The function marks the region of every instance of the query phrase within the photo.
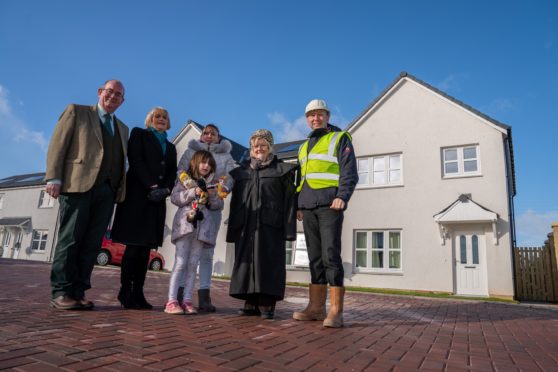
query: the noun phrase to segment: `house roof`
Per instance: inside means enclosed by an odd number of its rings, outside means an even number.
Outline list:
[[[434,216],[434,220],[439,223],[488,222],[495,222],[498,218],[498,214],[473,201],[468,195],[462,194],[460,197],[446,208]]]
[[[223,138],[227,140],[231,143],[232,147],[231,154],[234,160],[238,162],[244,155],[248,149],[242,145],[225,136],[219,135]],[[193,120],[189,119],[186,124],[175,136],[172,141],[174,144],[181,137],[188,127],[191,127],[198,131],[200,135],[205,127],[201,124],[200,124]]]
[[[275,153],[279,159],[286,159],[297,158],[298,154],[299,147],[303,144],[305,140],[299,140],[295,141],[288,142],[275,144],[273,147]]]
[[[516,195],[516,185],[514,159],[512,136],[512,131],[510,126],[504,124],[457,99],[429,84],[404,71],[399,74],[399,75],[392,83],[381,92],[379,96],[374,99],[345,129],[350,132],[353,128],[360,120],[364,116],[371,110],[397,85],[403,80],[406,79],[410,80],[420,85],[445,98],[457,105],[499,128],[506,134],[507,138],[506,144],[509,150],[512,184],[512,195]]]
[[[0,189],[9,188],[29,186],[43,185],[47,183],[44,181],[45,173],[41,171],[41,173],[22,174],[20,175],[10,176],[0,180]]]

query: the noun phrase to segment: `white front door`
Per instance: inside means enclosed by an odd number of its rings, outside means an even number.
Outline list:
[[[485,242],[484,233],[480,231],[455,231],[454,238],[454,242],[456,262],[456,294],[461,295],[488,296],[486,276],[486,263]]]

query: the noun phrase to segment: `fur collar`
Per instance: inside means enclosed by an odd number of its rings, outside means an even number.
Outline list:
[[[229,153],[232,149],[232,145],[229,141],[225,139],[221,139],[220,143],[214,144],[210,144],[202,142],[198,139],[191,139],[188,144],[188,148],[194,151],[205,150],[214,153]]]

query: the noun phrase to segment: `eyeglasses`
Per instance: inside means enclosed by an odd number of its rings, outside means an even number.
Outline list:
[[[123,94],[119,92],[115,92],[114,90],[109,88],[110,89],[101,89],[107,94],[105,95],[110,96],[115,95],[113,96],[119,99],[123,98]]]
[[[203,133],[202,131],[202,135],[211,136],[209,135],[214,136],[218,136],[218,133],[213,131],[204,131]]]

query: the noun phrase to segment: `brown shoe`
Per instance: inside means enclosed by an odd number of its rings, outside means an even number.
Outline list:
[[[81,308],[81,307],[77,301],[70,297],[66,295],[62,295],[55,298],[50,301],[50,306],[53,308],[61,310],[72,310]]]
[[[94,308],[94,303],[84,298],[83,298],[79,300],[76,300],[78,304],[80,309],[85,310],[90,310]]]

